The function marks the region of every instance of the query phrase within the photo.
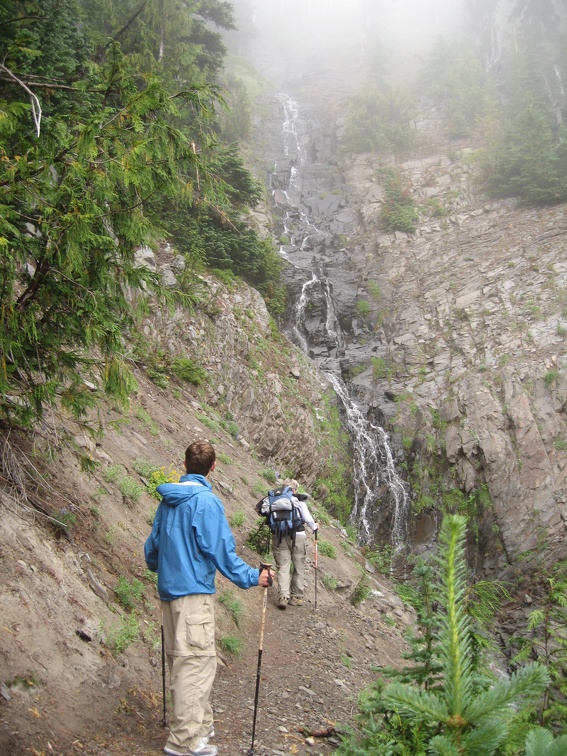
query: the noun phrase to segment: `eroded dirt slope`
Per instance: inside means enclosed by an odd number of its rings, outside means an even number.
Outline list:
[[[220,428],[213,432],[202,421],[206,413],[191,390],[181,389],[174,398],[139,375],[140,391],[128,414],[109,407],[103,414],[104,436],[96,444],[58,419],[56,427],[46,424],[38,437],[23,439],[25,457],[11,456],[15,436],[3,437],[3,481],[0,526],[0,754],[77,754],[129,756],[159,753],[167,737],[163,726],[160,621],[156,591],[144,568],[143,546],[157,502],[145,490],[135,502],[122,494],[124,477],[143,486],[143,480],[135,470],[143,460],[168,470],[180,469],[185,445],[200,436],[214,441],[219,459],[213,480],[214,489],[224,502],[229,520],[238,514],[245,522],[233,527],[240,555],[254,565],[260,557],[244,543],[256,522],[253,506],[266,480],[261,474],[267,466]],[[309,738],[309,734],[353,724],[357,692],[374,678],[373,665],[398,663],[404,646],[403,631],[411,618],[384,578],[365,572],[365,559],[346,539],[341,529],[332,523],[321,526],[319,541],[334,545],[336,557],[319,555],[317,610],[314,605],[313,541],[311,541],[306,606],[279,611],[275,605],[275,588],[269,591],[262,662],[256,754],[331,753],[338,741],[331,737]],[[237,658],[224,651],[213,693],[219,753],[234,756],[250,749],[262,601],[261,588],[242,592],[220,576],[218,593],[229,590],[243,603],[243,620],[238,628],[222,604],[217,607],[217,639],[233,636],[243,639],[243,654]],[[125,611],[115,592],[120,580],[144,584],[143,595],[132,598],[133,612]],[[349,599],[364,572],[376,590],[375,596],[355,608]],[[51,513],[71,513],[76,518],[68,537],[54,529],[39,508]],[[22,463],[42,476],[26,497],[17,483]],[[90,455],[97,464],[90,474],[81,471],[77,453]],[[338,588],[329,592],[321,581],[324,575],[331,576]],[[110,652],[130,636],[134,640],[122,653]]]

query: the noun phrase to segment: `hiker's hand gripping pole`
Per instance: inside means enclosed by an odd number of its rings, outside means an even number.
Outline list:
[[[261,665],[263,650],[263,643],[267,603],[267,599],[268,587],[273,584],[273,574],[270,564],[261,563],[260,568],[260,577],[263,571],[267,571],[267,584],[264,585],[263,596],[261,624],[257,669],[254,705],[251,748],[248,752],[249,756],[254,756],[254,745],[256,724],[260,679]]]

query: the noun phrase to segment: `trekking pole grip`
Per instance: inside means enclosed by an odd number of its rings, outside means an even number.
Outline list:
[[[260,573],[261,575],[262,571],[267,570],[268,572],[268,582],[269,586],[273,586],[273,579],[270,573],[271,567],[272,565],[268,563],[260,563]]]

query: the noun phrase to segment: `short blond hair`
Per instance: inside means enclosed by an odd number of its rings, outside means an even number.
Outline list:
[[[283,485],[291,487],[294,490],[298,490],[299,486],[297,480],[293,479],[286,479]]]

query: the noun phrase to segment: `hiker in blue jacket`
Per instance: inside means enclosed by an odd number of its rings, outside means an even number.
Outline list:
[[[215,468],[215,450],[208,441],[196,441],[187,448],[185,455],[186,474],[176,483],[160,484],[157,489],[162,498],[157,510],[151,533],[145,544],[145,558],[148,568],[158,574],[158,591],[161,601],[165,651],[169,668],[173,712],[170,718],[170,732],[164,751],[171,756],[215,756],[219,749],[208,742],[214,734],[213,713],[209,700],[217,665],[215,642],[214,608],[215,578],[217,569],[239,587],[245,589],[259,585],[265,587],[271,584],[274,574],[271,570],[261,571],[248,565],[236,553],[235,542],[224,512],[223,504],[213,492],[207,477]]]

